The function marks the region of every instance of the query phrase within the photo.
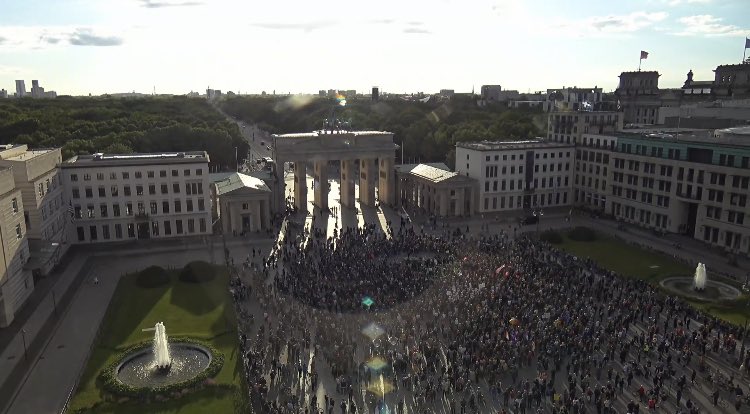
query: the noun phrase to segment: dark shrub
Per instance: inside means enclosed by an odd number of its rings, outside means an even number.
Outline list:
[[[561,234],[557,231],[553,230],[546,230],[540,234],[540,239],[543,241],[553,244],[558,244],[562,243],[563,239]]]
[[[157,266],[150,266],[139,273],[136,278],[136,286],[143,288],[154,288],[163,286],[169,284],[171,278],[164,268]]]
[[[184,267],[179,276],[179,280],[188,283],[199,283],[208,282],[214,279],[214,269],[212,265],[203,261],[195,261],[189,263]]]
[[[576,227],[568,232],[568,237],[572,240],[577,241],[588,242],[596,240],[596,235],[595,231],[587,227],[578,226],[580,227]]]

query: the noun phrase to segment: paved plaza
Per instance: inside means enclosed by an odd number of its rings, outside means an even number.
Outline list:
[[[724,326],[708,325],[704,318],[664,304],[638,295],[639,303],[660,304],[654,308],[634,310],[625,330],[608,333],[617,341],[598,344],[589,355],[570,354],[564,349],[546,359],[537,354],[524,361],[519,355],[503,361],[508,368],[489,374],[475,363],[461,362],[470,351],[446,324],[451,311],[443,306],[446,292],[471,293],[486,288],[481,272],[454,262],[452,272],[409,300],[378,312],[331,312],[304,305],[295,296],[280,292],[275,278],[286,268],[280,248],[298,238],[304,244],[337,240],[346,229],[369,229],[363,245],[395,243],[408,233],[421,244],[429,236],[441,237],[452,251],[476,255],[467,261],[495,266],[493,254],[482,254],[474,247],[482,237],[509,263],[535,270],[527,249],[538,248],[539,262],[558,272],[570,269],[569,277],[589,277],[608,287],[610,276],[591,266],[515,240],[538,226],[519,226],[515,216],[491,216],[432,221],[418,212],[378,206],[341,208],[338,179],[330,180],[329,210],[319,210],[308,199],[308,212],[295,212],[282,223],[274,254],[270,256],[272,239],[231,237],[226,244],[237,281],[252,288],[251,295],[237,300],[246,372],[257,412],[310,413],[314,402],[320,412],[402,412],[406,413],[521,412],[563,412],[560,407],[580,406],[579,412],[605,412],[604,400],[599,408],[585,392],[589,388],[606,399],[611,412],[627,412],[631,400],[646,411],[649,399],[638,394],[641,383],[647,391],[655,388],[654,376],[659,373],[659,412],[687,412],[688,399],[703,412],[750,412],[746,403],[736,411],[734,391],[723,383],[731,380],[747,396],[750,377],[740,371],[740,346],[713,348],[715,334],[728,335]],[[0,384],[5,383],[2,410],[7,413],[60,412],[79,378],[100,324],[120,276],[153,265],[179,267],[192,260],[221,261],[223,244],[217,239],[212,244],[204,240],[149,246],[134,245],[72,252],[68,265],[23,324],[28,340],[42,344],[23,361],[23,338],[17,334],[8,341],[0,356]],[[710,268],[743,277],[747,263],[734,267],[717,255],[701,250],[699,242],[652,235],[634,228],[624,233],[614,222],[577,215],[567,220],[567,211],[550,211],[540,224],[539,230],[585,225],[687,260],[700,255]],[[697,340],[679,348],[668,345],[679,339],[670,333],[678,318],[685,335],[708,331],[704,370],[698,369],[701,358]],[[596,327],[605,326],[623,315],[616,309],[604,307],[590,319]],[[68,286],[75,286],[71,299],[55,313],[52,291],[62,294]],[[287,197],[293,197],[292,174],[286,173]],[[347,346],[347,357],[335,356],[332,350]],[[558,349],[540,339],[534,346]],[[617,296],[619,281],[606,289]],[[425,260],[441,254],[417,252]],[[728,378],[707,380],[718,371]],[[538,380],[555,378],[539,389]],[[340,368],[341,360],[351,360],[351,365]],[[307,184],[312,192],[313,179],[308,175]],[[403,261],[403,253],[388,260]],[[596,295],[590,291],[581,291],[580,295]],[[651,349],[644,352],[645,338]],[[513,250],[517,256],[503,256]]]

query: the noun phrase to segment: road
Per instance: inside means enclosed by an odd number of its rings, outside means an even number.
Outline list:
[[[236,122],[245,140],[250,146],[249,152],[247,155],[247,165],[249,170],[257,169],[259,165],[255,161],[267,157],[272,157],[272,152],[268,149],[271,144],[271,134],[259,128],[257,124],[249,124],[241,120],[237,119],[222,111],[218,106],[214,105],[214,108],[223,115],[231,122]]]

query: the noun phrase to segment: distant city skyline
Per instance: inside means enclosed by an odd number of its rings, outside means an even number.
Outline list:
[[[357,4],[340,0],[307,3],[301,0],[256,4],[226,0],[63,0],[10,1],[0,16],[0,89],[15,91],[15,79],[38,79],[61,94],[80,95],[127,92],[185,94],[193,90],[203,94],[207,88],[246,93],[316,93],[321,89],[353,89],[365,94],[376,84],[382,93],[435,92],[445,88],[461,92],[479,91],[481,85],[495,84],[524,93],[550,88],[599,86],[606,91],[615,90],[620,72],[637,69],[641,49],[650,52],[641,69],[660,71],[660,87],[680,87],[690,69],[698,80],[712,80],[716,65],[739,63],[750,28],[750,9],[745,0],[637,0],[612,3],[588,0],[567,3],[535,0],[477,0],[468,5],[457,0],[403,2],[394,0]]]

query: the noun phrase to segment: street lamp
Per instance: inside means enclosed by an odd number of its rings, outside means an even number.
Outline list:
[[[537,225],[537,236],[539,236],[540,228],[540,224],[541,218],[544,214],[544,213],[541,207],[535,207],[532,211],[533,216],[536,217]]]
[[[22,336],[22,340],[24,349],[24,357],[27,362],[28,360],[28,358],[26,340],[25,336],[26,332],[25,329],[22,329],[21,332]]]

